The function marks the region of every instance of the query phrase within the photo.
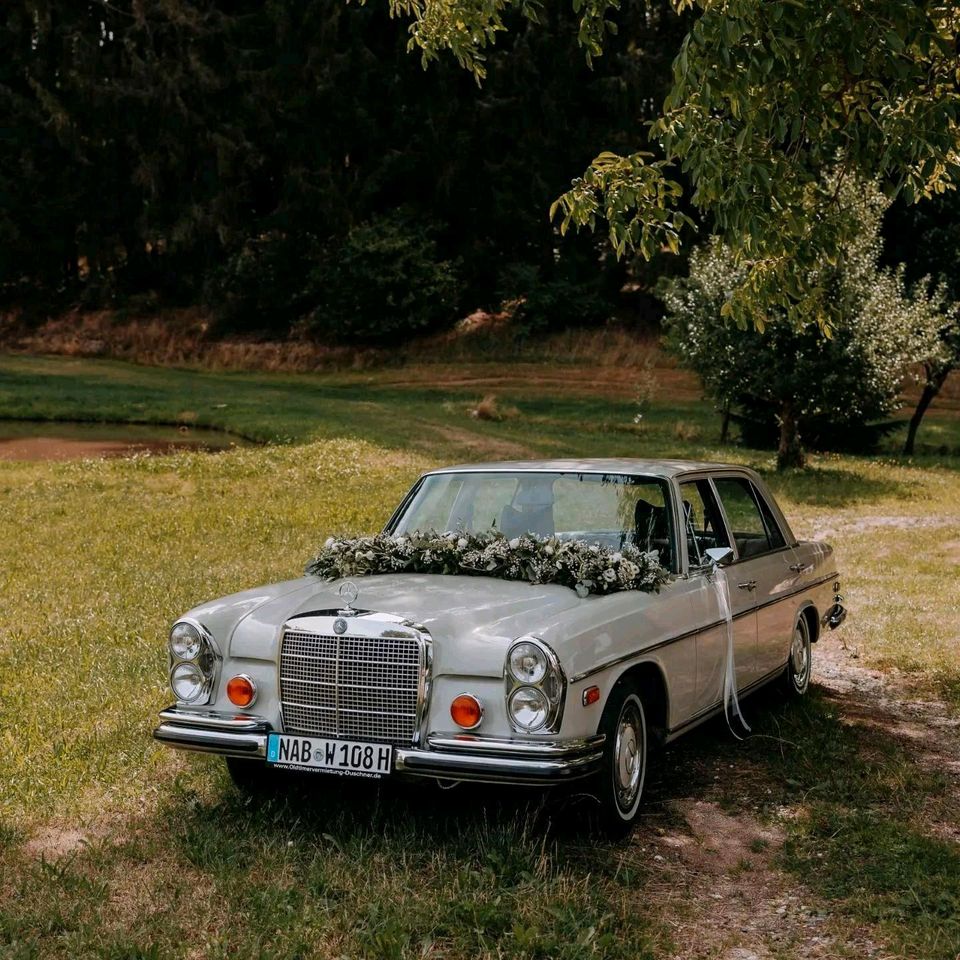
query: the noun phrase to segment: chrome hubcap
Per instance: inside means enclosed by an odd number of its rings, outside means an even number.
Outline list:
[[[615,764],[614,773],[618,804],[622,810],[629,810],[636,800],[641,787],[645,764],[643,728],[643,722],[637,707],[629,702],[622,712],[617,730],[614,756]]]
[[[798,689],[803,689],[807,681],[810,664],[809,645],[807,641],[807,635],[802,625],[798,624],[795,631],[791,649],[791,660],[794,683]]]

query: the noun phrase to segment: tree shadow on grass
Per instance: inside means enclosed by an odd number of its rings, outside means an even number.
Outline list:
[[[19,869],[35,894],[0,909],[5,931],[37,946],[35,956],[56,955],[57,938],[69,934],[71,943],[136,949],[157,957],[182,955],[182,945],[201,935],[204,955],[258,958],[323,955],[410,958],[424,955],[581,958],[587,953],[622,960],[663,956],[665,935],[655,920],[677,899],[698,868],[697,853],[677,875],[666,862],[652,862],[664,835],[690,832],[683,815],[690,802],[723,808],[725,829],[738,831],[744,817],[778,815],[788,838],[778,860],[810,894],[897,945],[905,955],[954,960],[946,951],[960,935],[960,852],[924,831],[929,806],[945,789],[943,776],[926,768],[913,739],[894,724],[877,734],[882,718],[853,696],[816,690],[804,703],[786,705],[774,690],[748,698],[743,707],[754,733],[742,741],[733,739],[722,718],[704,724],[654,757],[640,822],[632,842],[606,843],[590,832],[591,804],[575,791],[563,798],[525,789],[467,784],[446,791],[429,782],[363,782],[327,777],[286,778],[274,795],[254,800],[234,789],[221,765],[195,758],[200,767],[164,785],[159,810],[125,823],[124,833],[76,851],[75,860],[50,867],[22,859]]]
[[[780,474],[770,471],[762,471],[766,480],[777,494],[798,503],[835,508],[840,508],[885,497],[908,499],[914,491],[911,484],[890,478],[868,477],[864,472],[826,467],[810,467]]]
[[[531,789],[465,784],[443,791],[434,782],[366,782],[320,776],[288,777],[274,794],[252,800],[235,789],[221,769],[212,794],[176,785],[157,822],[165,850],[220,901],[241,932],[270,929],[273,945],[329,933],[348,945],[347,954],[405,957],[436,949],[451,955],[582,957],[584,943],[599,944],[605,957],[657,956],[663,935],[637,903],[656,896],[669,874],[650,862],[662,834],[687,831],[681,801],[712,804],[726,811],[733,830],[741,817],[777,816],[788,836],[778,861],[817,897],[897,944],[908,955],[953,960],[950,937],[960,937],[960,852],[924,827],[932,798],[947,796],[944,778],[920,761],[915,739],[899,735],[895,726],[878,736],[877,722],[854,696],[816,690],[804,702],[787,704],[773,688],[749,698],[743,706],[754,733],[738,742],[720,718],[705,724],[654,756],[640,823],[632,841],[620,844],[601,841],[590,828],[595,805],[580,791],[547,795]]]

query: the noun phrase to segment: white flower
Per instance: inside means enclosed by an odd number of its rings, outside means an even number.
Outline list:
[[[613,553],[610,557],[610,561],[613,563],[619,563],[623,558],[622,553],[618,551]]]
[[[468,546],[469,542],[465,537],[460,537],[457,542],[457,546],[460,550],[464,550]]]
[[[575,590],[579,598],[584,598],[588,596],[590,591],[586,584],[580,582],[575,585]]]
[[[519,547],[520,543],[520,538],[514,538],[509,541],[510,548],[515,550]]]
[[[604,570],[602,575],[604,580],[608,582],[612,582],[616,580],[617,576],[615,572],[612,568],[608,568]]]

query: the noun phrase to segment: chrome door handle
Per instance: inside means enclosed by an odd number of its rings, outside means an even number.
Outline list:
[[[753,590],[756,588],[757,582],[756,580],[747,581],[738,583],[739,589],[746,590]]]

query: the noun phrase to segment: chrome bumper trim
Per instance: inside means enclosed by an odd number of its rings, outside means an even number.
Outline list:
[[[263,718],[246,714],[226,714],[209,711],[188,711],[174,705],[160,712],[160,725],[152,732],[155,739],[175,748],[216,753],[227,756],[254,757],[265,757],[267,736],[272,726]]]
[[[209,711],[203,712],[188,711],[172,706],[159,714],[161,722],[207,728],[232,732],[253,731],[263,731],[271,729],[269,723],[261,717],[242,713],[232,714],[226,714]]]
[[[835,602],[831,608],[825,613],[821,619],[821,624],[827,626],[832,630],[837,629],[845,620],[847,616],[847,610],[839,602]]]
[[[519,751],[513,756],[427,750],[409,750],[401,748],[395,752],[395,768],[397,773],[451,780],[469,780],[494,783],[527,784],[543,784],[576,779],[590,775],[599,767],[602,754],[601,748],[559,757],[547,758],[537,754],[524,756]]]
[[[604,738],[601,734],[589,738],[546,741],[522,741],[451,733],[430,735],[427,749],[412,747],[395,747],[395,771],[397,775],[516,784],[543,784],[580,778],[593,773],[600,765]],[[172,707],[160,713],[161,723],[153,732],[154,739],[178,749],[201,751],[226,756],[265,758],[267,738],[273,728],[264,719],[252,716],[191,712]]]
[[[601,733],[587,738],[573,738],[558,740],[523,740],[498,738],[479,735],[452,733],[433,733],[427,737],[428,748],[435,750],[467,751],[471,753],[494,753],[509,756],[566,757],[576,755],[602,747],[606,737]]]

